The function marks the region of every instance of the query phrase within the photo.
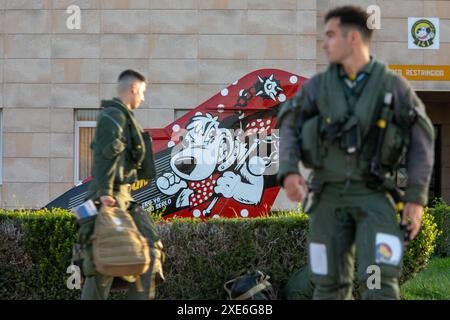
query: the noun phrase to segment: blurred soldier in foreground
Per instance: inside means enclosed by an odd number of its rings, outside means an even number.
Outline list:
[[[427,203],[427,196],[434,158],[434,129],[425,112],[424,106],[405,79],[394,74],[370,55],[369,48],[372,32],[367,26],[368,14],[358,7],[346,6],[329,11],[325,18],[325,39],[322,46],[330,63],[326,71],[316,75],[304,84],[296,97],[284,104],[279,113],[280,133],[280,168],[277,179],[291,201],[302,202],[309,191],[312,195],[312,205],[307,211],[310,217],[309,262],[311,279],[315,286],[314,299],[350,299],[354,275],[355,249],[358,261],[358,279],[362,299],[399,299],[399,288],[398,279],[401,273],[404,235],[413,240],[420,228],[423,208]],[[403,196],[396,187],[394,174],[405,156],[408,176],[406,192]],[[380,267],[381,288],[368,287],[367,280],[371,274],[369,266]],[[305,167],[313,169],[309,184],[300,174],[298,166],[300,160]],[[402,210],[402,219],[405,229],[401,229],[397,220],[396,209]]]

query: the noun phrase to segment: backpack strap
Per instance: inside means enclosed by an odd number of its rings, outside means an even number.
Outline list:
[[[249,290],[241,295],[233,299],[236,300],[246,300],[257,293],[271,286],[271,284],[267,281],[268,277],[267,278],[267,279],[262,280],[259,284],[253,287]]]
[[[380,91],[379,99],[380,103],[375,111],[371,121],[373,125],[365,137],[364,137],[362,154],[371,162],[381,162],[380,158],[381,154],[381,145],[378,141],[383,137],[379,137],[380,132],[385,129],[390,119],[388,119],[389,113],[394,114],[395,111],[392,104],[394,74],[390,71],[386,69],[385,72],[384,88]],[[377,157],[379,159],[373,159]]]
[[[270,281],[269,283],[270,276],[266,275],[264,275],[261,271],[257,270],[256,273],[260,275],[259,282],[259,283],[244,293],[235,298],[232,297],[231,292],[232,285],[238,280],[244,277],[246,277],[246,275],[240,276],[234,279],[227,281],[224,285],[224,289],[227,293],[230,300],[247,300],[254,295],[259,292],[267,288],[271,287]]]
[[[122,127],[113,117],[106,113],[104,113],[103,112],[102,117],[107,118],[113,123],[114,123],[117,128],[118,128],[120,133],[123,133],[123,129]]]
[[[375,147],[372,155],[369,169],[369,173],[374,181],[370,181],[367,186],[372,187],[374,182],[386,190],[392,196],[396,206],[397,211],[402,214],[404,204],[402,199],[403,195],[402,191],[397,187],[395,181],[391,178],[386,177],[383,173],[381,161],[381,153],[382,145],[384,141],[387,127],[391,121],[393,121],[392,117],[395,117],[396,114],[392,99],[393,93],[392,95],[394,75],[391,71],[386,70],[385,90],[381,108],[377,113],[376,124],[374,128],[376,131],[374,138]]]
[[[234,279],[230,280],[226,282],[225,282],[224,286],[224,290],[227,292],[229,299],[232,299],[231,294],[231,289],[230,289],[232,285],[237,279]]]
[[[144,290],[143,285],[141,280],[141,276],[137,276],[135,281],[135,285],[138,292],[143,292]]]

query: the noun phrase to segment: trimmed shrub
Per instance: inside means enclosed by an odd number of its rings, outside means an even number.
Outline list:
[[[450,206],[446,204],[442,198],[440,199],[435,199],[433,202],[433,206],[429,209],[431,214],[434,216],[436,224],[441,232],[437,239],[436,244],[435,255],[443,257],[450,257]]]
[[[408,252],[404,255],[403,264],[403,271],[400,279],[400,283],[403,283],[412,278],[419,272],[425,268],[431,255],[434,251],[436,246],[436,241],[440,232],[435,222],[434,216],[430,214],[430,208],[425,208],[419,233],[414,240],[409,243]]]
[[[66,281],[69,276],[66,271],[70,264],[72,249],[76,236],[75,216],[69,211],[59,209],[55,209],[51,212],[47,210],[32,211],[28,210],[12,211],[0,211],[0,226],[14,226],[17,239],[9,238],[1,245],[5,245],[6,256],[12,257],[18,260],[17,269],[10,265],[5,268],[5,272],[0,273],[0,287],[11,286],[13,282],[21,289],[26,289],[25,295],[23,291],[8,290],[7,295],[0,298],[21,299],[47,298],[54,299],[66,299],[74,298],[76,293],[67,289]],[[16,250],[7,249],[11,244]],[[0,239],[5,238],[0,233]]]
[[[167,260],[164,268],[166,280],[158,289],[158,299],[225,299],[223,284],[244,270],[258,269],[271,276],[270,280],[279,298],[289,278],[295,271],[307,262],[307,240],[308,220],[305,214],[293,212],[284,212],[275,216],[250,219],[212,219],[205,221],[197,219],[173,219],[169,221],[157,219],[157,228],[164,244]],[[70,212],[64,210],[18,211],[0,211],[0,299],[78,299],[81,291],[67,289],[66,282],[70,275],[66,271],[70,264],[73,243],[76,238],[76,220]],[[424,267],[434,246],[436,226],[427,212],[424,218],[424,225],[417,239],[412,242],[410,249],[405,257],[405,270],[402,281],[408,279]],[[122,293],[112,294],[112,298],[123,297]]]
[[[0,299],[10,298],[8,299],[38,298],[33,287],[29,287],[33,283],[26,277],[31,274],[33,265],[31,258],[26,251],[24,240],[24,234],[17,220],[6,220],[0,223]]]
[[[160,288],[161,298],[176,299],[216,299],[225,298],[224,294],[223,285],[226,281],[236,277],[241,271],[259,269],[271,277],[270,281],[277,293],[287,282],[290,275],[298,266],[306,264],[307,217],[303,215],[286,216],[277,218],[260,218],[244,220],[240,219],[214,219],[204,222],[188,219],[172,220],[161,225],[159,231],[164,242],[168,259],[165,271],[167,280]]]

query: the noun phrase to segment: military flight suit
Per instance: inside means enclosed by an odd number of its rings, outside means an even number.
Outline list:
[[[143,133],[142,129],[137,122],[132,111],[127,108],[118,98],[107,101],[102,101],[103,110],[99,114],[94,138],[91,146],[93,157],[92,179],[87,198],[99,202],[99,198],[106,195],[114,197],[119,208],[130,212],[139,230],[148,241],[151,248],[160,240],[151,220],[134,200],[131,195],[131,184],[139,179],[148,179],[154,176],[154,165],[150,137]],[[101,275],[96,271],[92,256],[92,242],[91,237],[94,231],[96,215],[79,221],[80,228],[78,241],[81,247],[83,262],[83,272],[86,278],[82,291],[81,299],[97,300],[107,299],[113,281],[113,277]],[[151,263],[149,270],[139,278],[143,288],[137,287],[136,282],[130,282],[128,288],[128,299],[149,299],[155,288],[151,286],[154,267]]]
[[[288,300],[311,300],[313,296],[314,290],[314,286],[310,279],[308,272],[309,272],[308,267],[302,267],[294,272],[292,276],[289,279],[283,291],[284,298]]]
[[[288,173],[299,173],[298,161],[313,170],[308,183],[313,195],[312,204],[308,211],[310,218],[309,253],[309,264],[311,279],[315,286],[314,299],[351,299],[356,249],[359,288],[362,299],[399,299],[398,279],[401,273],[401,264],[403,256],[403,233],[400,229],[393,199],[385,186],[375,184],[368,173],[377,145],[376,124],[382,110],[390,110],[380,157],[386,181],[393,181],[394,173],[405,156],[408,181],[403,201],[426,205],[428,200],[427,194],[434,160],[434,131],[423,104],[405,80],[389,71],[372,57],[370,62],[352,79],[346,74],[341,65],[331,64],[328,69],[305,82],[297,95],[281,107],[278,117],[280,128],[280,166],[277,178],[280,186]],[[366,285],[367,281],[374,272],[371,266],[379,267],[381,279],[381,288]]]

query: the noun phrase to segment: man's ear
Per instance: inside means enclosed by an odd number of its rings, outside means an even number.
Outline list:
[[[355,30],[351,30],[350,33],[350,39],[353,44],[355,44],[363,41],[362,38],[361,34],[360,32]]]
[[[139,91],[139,87],[137,82],[136,82],[132,84],[131,87],[131,93],[133,94],[137,94]]]

